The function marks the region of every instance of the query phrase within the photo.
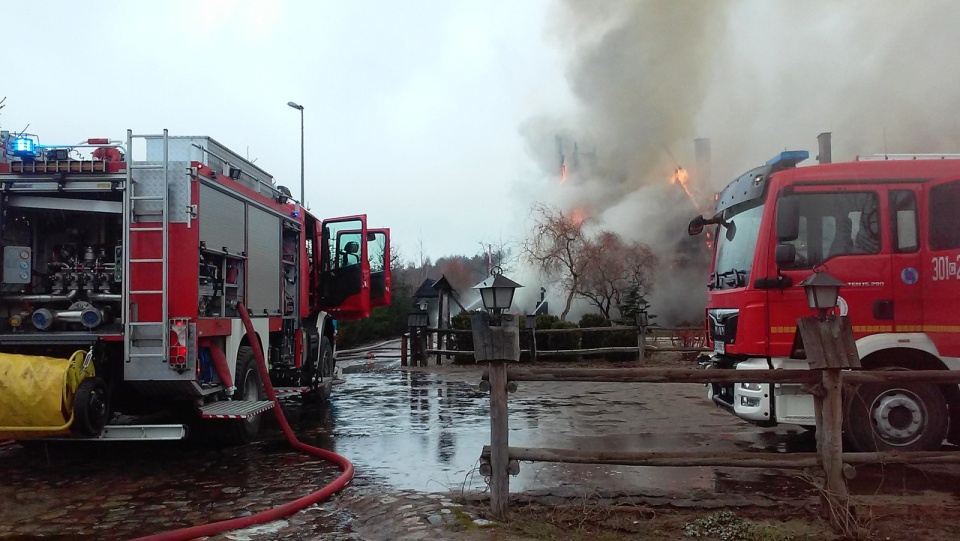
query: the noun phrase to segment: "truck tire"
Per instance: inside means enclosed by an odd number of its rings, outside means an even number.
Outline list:
[[[331,378],[334,376],[335,362],[332,345],[328,337],[322,336],[320,343],[320,351],[319,360],[320,370],[323,378]]]
[[[335,360],[333,356],[333,350],[329,338],[325,336],[321,336],[319,346],[319,356],[312,358],[304,371],[303,376],[304,386],[317,387],[317,388],[303,395],[305,400],[314,403],[322,402],[328,398],[329,394],[320,383],[333,377]]]
[[[863,384],[847,399],[844,418],[846,439],[857,451],[867,452],[876,451],[931,451],[939,449],[947,435],[949,420],[946,400],[937,386],[930,384]]]
[[[310,348],[305,348],[305,355],[300,373],[300,385],[304,387],[311,387],[317,384],[320,380],[320,371],[318,370],[319,358],[322,354],[320,342],[321,338],[314,329],[303,331],[303,339],[305,344],[309,344]]]
[[[78,386],[74,400],[74,416],[73,427],[79,434],[89,437],[99,436],[109,419],[110,414],[106,383],[99,377],[90,377],[83,380]]]
[[[252,401],[265,400],[266,396],[253,351],[250,346],[239,347],[235,376],[235,390],[233,398],[237,400]],[[240,445],[254,441],[258,435],[262,419],[262,414],[245,419],[218,420],[214,421],[219,442],[228,445]]]

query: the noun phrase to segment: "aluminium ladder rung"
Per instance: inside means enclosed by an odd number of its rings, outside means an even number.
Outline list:
[[[128,292],[131,295],[136,295],[157,294],[161,294],[164,292],[161,290],[132,290]]]
[[[138,164],[134,163],[130,165],[132,170],[155,170],[164,168],[164,164]],[[137,182],[135,178],[133,182]]]
[[[161,353],[137,353],[133,352],[126,355],[129,357],[134,358],[167,358]]]
[[[138,321],[136,322],[129,322],[128,324],[131,326],[137,326],[137,327],[153,325],[156,326],[162,325],[165,323],[162,321]]]
[[[137,201],[163,201],[165,197],[161,196],[130,196],[130,200]]]
[[[142,228],[131,228],[130,231],[133,232],[156,232],[163,231],[163,227],[144,227]]]
[[[165,260],[161,258],[155,258],[151,259],[147,258],[148,259],[130,259],[129,262],[132,263],[161,263]]]

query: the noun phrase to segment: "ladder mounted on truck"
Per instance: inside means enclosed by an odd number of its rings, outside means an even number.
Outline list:
[[[162,162],[137,162],[130,159],[126,167],[126,192],[123,211],[124,233],[123,315],[124,329],[124,356],[127,363],[139,360],[166,360],[169,352],[168,289],[169,263],[169,140],[168,131],[164,129],[162,135],[134,135],[132,130],[127,130],[127,151],[132,158],[134,139],[162,138]],[[158,297],[160,301],[159,318],[141,314],[133,297],[142,298]],[[147,280],[148,274],[140,270],[150,266],[160,268],[161,284],[152,283]],[[146,182],[146,176],[161,174],[163,182]],[[154,248],[146,253],[133,253],[134,245],[141,251],[145,247]],[[157,235],[162,239],[156,243]]]

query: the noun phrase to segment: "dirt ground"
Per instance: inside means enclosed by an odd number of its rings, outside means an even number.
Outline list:
[[[719,509],[665,509],[640,505],[634,506],[609,506],[587,501],[579,505],[565,506],[548,506],[536,503],[512,509],[510,520],[492,527],[464,526],[462,539],[475,540],[521,541],[534,540],[610,541],[631,540],[673,540],[694,538],[725,541],[800,541],[853,539],[858,540],[897,540],[954,541],[960,537],[960,526],[957,519],[960,507],[920,498],[909,502],[897,501],[863,501],[858,506],[859,516],[851,516],[845,532],[832,529],[827,520],[819,516],[819,504],[800,508],[790,501],[778,507],[750,508],[726,507]]]
[[[694,538],[727,541],[819,540],[824,539],[891,540],[907,539],[944,541],[960,539],[960,492],[925,487],[923,481],[960,476],[960,466],[938,465],[903,469],[891,477],[892,482],[905,484],[899,493],[878,490],[874,493],[851,496],[850,513],[840,513],[845,523],[841,529],[832,528],[825,516],[817,488],[818,478],[808,478],[810,491],[807,496],[798,498],[796,492],[786,490],[773,498],[775,505],[745,506],[741,495],[717,496],[699,502],[696,495],[674,505],[650,505],[641,501],[624,503],[602,498],[588,498],[559,504],[549,498],[526,497],[512,503],[510,520],[499,524],[479,527],[465,520],[459,528],[463,539],[515,541],[528,540],[661,540]],[[695,367],[695,354],[662,354],[645,360],[642,365],[634,361],[612,362],[601,360],[557,361],[538,361],[536,367],[574,367],[581,368],[657,366]],[[484,366],[452,364],[405,370],[438,372],[481,371]],[[474,514],[483,517],[490,512],[484,501],[474,508]],[[907,486],[907,478],[921,481],[919,487]]]

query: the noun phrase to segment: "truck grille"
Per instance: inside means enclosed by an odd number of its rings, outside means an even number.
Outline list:
[[[712,341],[720,341],[726,344],[731,344],[735,342],[738,320],[739,309],[710,309],[708,313],[709,327],[710,337]]]

